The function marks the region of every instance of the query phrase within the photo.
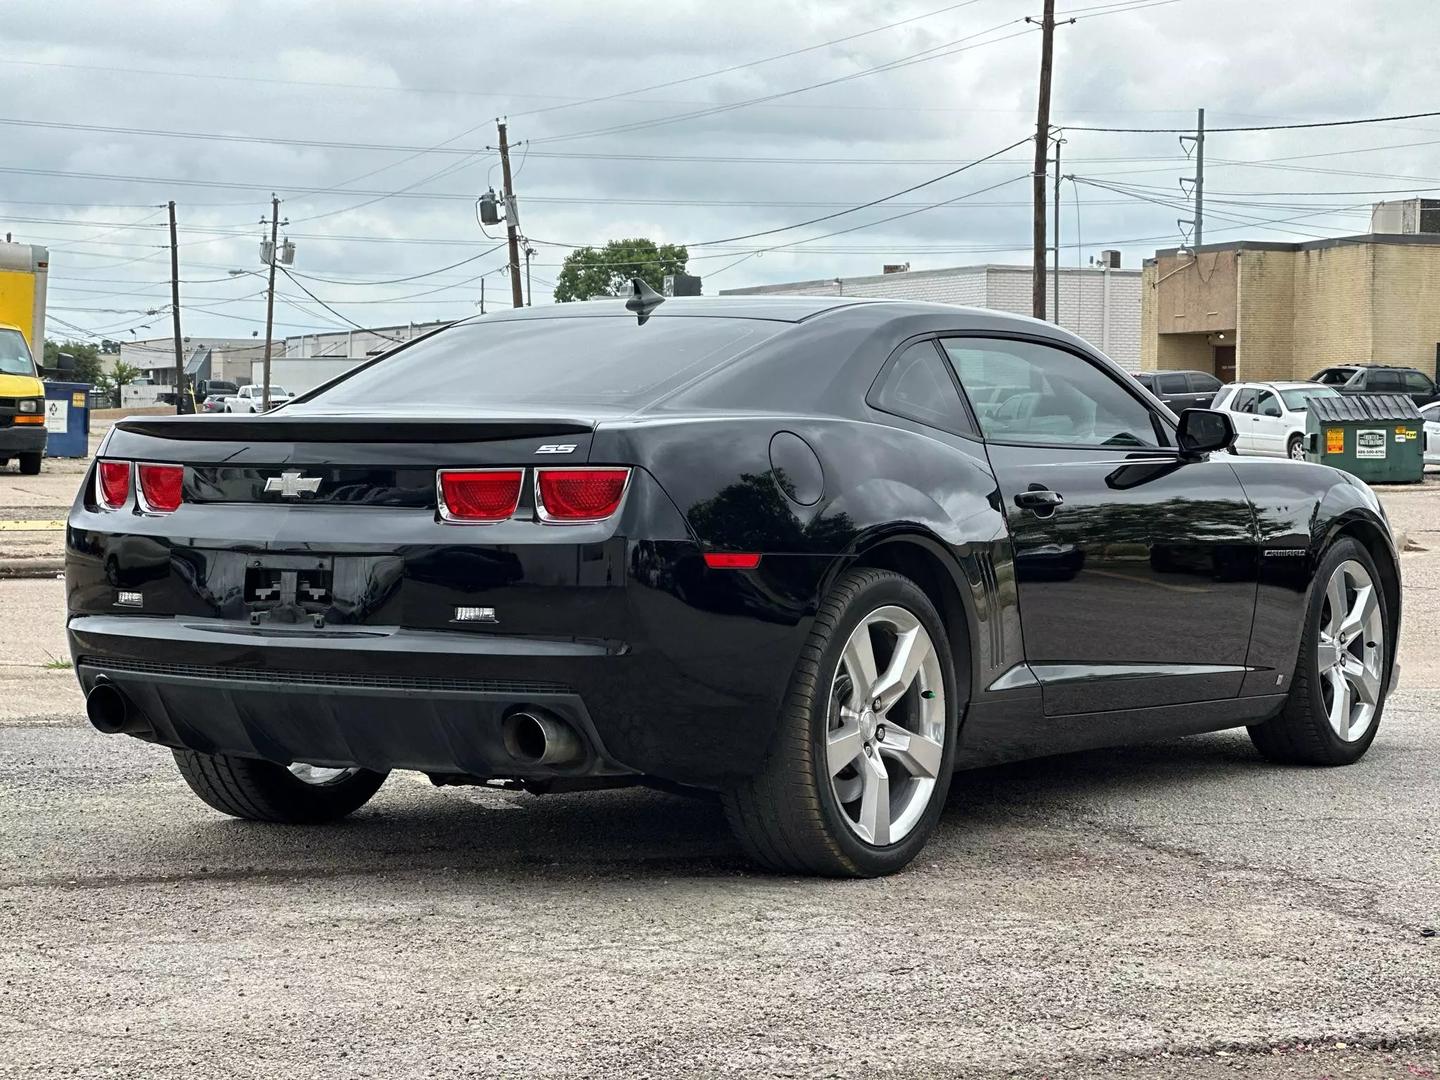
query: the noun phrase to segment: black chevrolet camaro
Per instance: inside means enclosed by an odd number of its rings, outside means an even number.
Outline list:
[[[1399,564],[1381,507],[1364,483],[1322,465],[1232,457],[1229,418],[1197,409],[1176,417],[1112,362],[1058,327],[993,312],[918,303],[823,298],[669,299],[645,298],[517,310],[454,325],[389,352],[266,416],[129,418],[109,434],[68,518],[68,637],[93,726],[171,747],[181,773],[204,802],[236,817],[273,822],[325,822],[361,807],[393,768],[424,771],[438,784],[504,782],[542,793],[646,783],[717,791],[744,849],[772,869],[835,875],[881,875],[908,864],[935,828],[957,767],[1245,726],[1262,755],[1282,763],[1353,763],[1373,742],[1394,673],[1400,606]]]

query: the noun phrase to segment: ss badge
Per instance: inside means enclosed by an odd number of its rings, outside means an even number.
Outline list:
[[[576,444],[544,444],[537,449],[536,454],[568,454],[574,452],[576,448]]]

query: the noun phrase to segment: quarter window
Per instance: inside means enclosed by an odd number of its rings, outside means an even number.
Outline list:
[[[970,433],[972,429],[958,393],[933,340],[927,339],[910,344],[891,364],[873,400],[874,405],[883,411],[927,425],[956,433]]]
[[[984,436],[998,441],[1120,447],[1155,446],[1160,443],[1156,421],[1148,408],[1101,368],[1074,354],[1036,343],[993,339],[947,338],[942,342],[976,414]]]

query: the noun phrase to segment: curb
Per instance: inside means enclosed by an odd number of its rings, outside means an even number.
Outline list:
[[[64,572],[65,565],[63,557],[36,557],[34,558],[20,558],[0,559],[0,579],[18,579],[51,578]]]

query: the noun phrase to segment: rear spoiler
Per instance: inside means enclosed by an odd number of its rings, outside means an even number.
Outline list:
[[[328,442],[383,443],[472,442],[496,439],[523,438],[590,434],[595,430],[595,423],[571,418],[521,418],[323,417],[287,416],[281,414],[249,417],[202,416],[136,417],[118,421],[114,426],[123,432],[167,439],[244,442]]]

